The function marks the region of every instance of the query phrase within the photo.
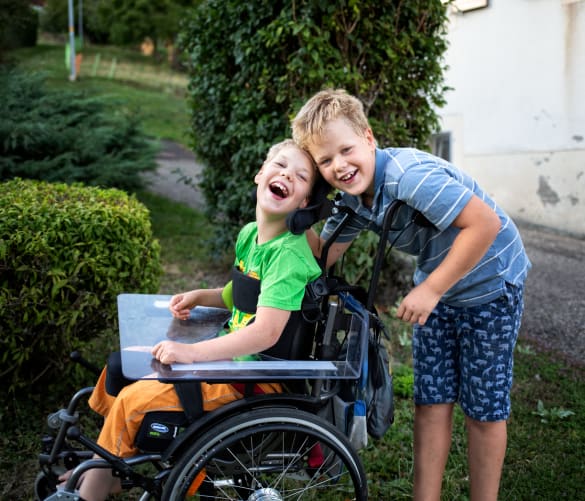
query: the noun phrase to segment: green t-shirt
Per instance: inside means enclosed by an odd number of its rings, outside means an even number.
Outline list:
[[[235,265],[240,271],[261,281],[261,288],[257,306],[271,307],[289,311],[295,311],[300,310],[306,285],[320,275],[321,271],[314,257],[304,234],[300,235],[294,235],[288,231],[263,244],[257,244],[257,222],[247,224],[240,232],[236,244],[235,255],[236,253]],[[230,333],[247,325],[255,315],[242,312],[233,306],[229,327]],[[255,359],[249,357],[239,357],[238,360],[246,360]]]

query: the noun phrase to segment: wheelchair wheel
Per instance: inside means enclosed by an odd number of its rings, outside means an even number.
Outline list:
[[[57,481],[49,476],[45,472],[41,472],[36,475],[34,486],[34,500],[39,501],[44,500],[52,494],[56,492],[57,488]]]
[[[329,423],[319,417],[301,410],[285,408],[263,408],[249,411],[227,419],[203,434],[186,452],[177,463],[165,483],[162,500],[172,501],[193,499],[206,500],[212,499],[262,501],[305,500],[367,500],[367,483],[361,460],[346,438]]]

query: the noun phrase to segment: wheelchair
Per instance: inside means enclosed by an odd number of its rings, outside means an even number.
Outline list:
[[[259,362],[228,362],[187,368],[163,366],[146,353],[134,367],[122,342],[121,353],[125,376],[136,381],[147,373],[180,389],[201,381],[241,384],[247,389],[243,398],[206,413],[174,412],[146,414],[136,444],[141,452],[131,458],[120,458],[104,449],[82,432],[78,407],[91,394],[93,387],[83,388],[73,395],[67,407],[48,416],[49,435],[43,437],[42,451],[39,456],[40,470],[35,483],[35,497],[39,500],[80,500],[76,487],[84,472],[94,468],[106,468],[121,479],[122,488],[139,492],[137,499],[185,500],[190,499],[209,500],[214,499],[260,501],[307,500],[368,500],[367,477],[356,446],[350,438],[347,417],[337,404],[341,388],[351,386],[360,378],[369,335],[382,325],[372,305],[394,213],[399,208],[397,203],[388,210],[368,292],[348,284],[342,279],[325,271],[327,250],[353,215],[351,211],[329,200],[326,207],[301,209],[299,226],[291,221],[292,231],[300,232],[332,211],[345,211],[342,222],[326,244],[321,260],[323,275],[307,287],[303,308],[295,322],[293,335],[282,335],[277,345],[262,354]],[[205,336],[222,324],[229,312],[211,308],[202,311],[200,320],[192,323],[205,325]],[[141,295],[121,295],[118,299],[119,310],[140,310],[133,301],[149,301],[158,305],[165,297]],[[279,382],[285,389],[284,393],[255,394],[254,383],[262,381]],[[64,487],[57,488],[58,476],[66,470],[73,470]],[[132,331],[136,326],[120,316],[120,330]],[[164,316],[160,307],[155,316],[146,321],[152,326]],[[349,301],[360,306],[366,317],[348,307]],[[130,319],[142,316],[136,312]],[[169,325],[174,319],[165,318]]]

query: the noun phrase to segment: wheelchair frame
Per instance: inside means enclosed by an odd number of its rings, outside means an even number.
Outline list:
[[[248,396],[207,413],[187,427],[163,452],[139,454],[130,458],[120,458],[103,449],[81,432],[77,409],[80,402],[91,394],[93,387],[81,389],[71,399],[67,407],[48,416],[48,424],[54,434],[43,439],[43,450],[39,457],[41,469],[35,484],[35,498],[49,500],[81,500],[75,489],[84,473],[93,468],[109,468],[120,478],[123,489],[142,488],[141,500],[154,499],[172,500],[187,499],[247,499],[251,501],[281,501],[285,499],[346,499],[367,500],[367,480],[360,457],[347,436],[331,423],[331,402],[339,387],[339,379],[319,378],[309,379],[304,375],[299,377],[311,388],[309,393],[284,393]],[[347,291],[357,293],[359,289],[325,273],[310,290],[313,297],[320,305],[320,317],[312,325],[316,336],[311,357],[315,360],[334,360],[339,350],[337,331],[348,334],[348,315],[344,310],[340,293]],[[365,304],[370,316],[379,322],[373,307],[374,298],[393,218],[401,203],[393,203],[387,211]],[[343,220],[324,247],[321,262],[323,270],[329,248],[354,212],[336,202],[330,204],[330,211],[344,211]],[[57,478],[62,471],[61,466],[73,471],[62,490],[56,490]],[[140,465],[154,465],[155,474],[143,474]],[[93,459],[94,454],[102,459]]]

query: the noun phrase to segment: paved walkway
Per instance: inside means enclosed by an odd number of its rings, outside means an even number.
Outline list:
[[[527,340],[544,348],[557,351],[567,360],[585,366],[585,240],[573,238],[545,230],[520,224],[520,230],[529,256],[533,264],[525,289],[525,311],[521,333],[521,339]],[[204,201],[199,191],[179,181],[182,174],[196,180],[201,171],[201,166],[196,160],[192,152],[184,147],[171,142],[163,142],[163,148],[157,159],[159,166],[157,172],[147,175],[152,182],[150,190],[155,193],[186,204],[191,207],[199,209],[203,207]]]
[[[161,150],[157,157],[158,169],[154,172],[145,174],[145,178],[150,182],[149,191],[176,201],[181,202],[192,208],[198,209],[202,209],[204,203],[203,198],[200,192],[196,187],[190,186],[181,181],[182,176],[190,178],[196,183],[202,170],[201,166],[197,161],[192,151],[181,145],[170,141],[161,141]]]

